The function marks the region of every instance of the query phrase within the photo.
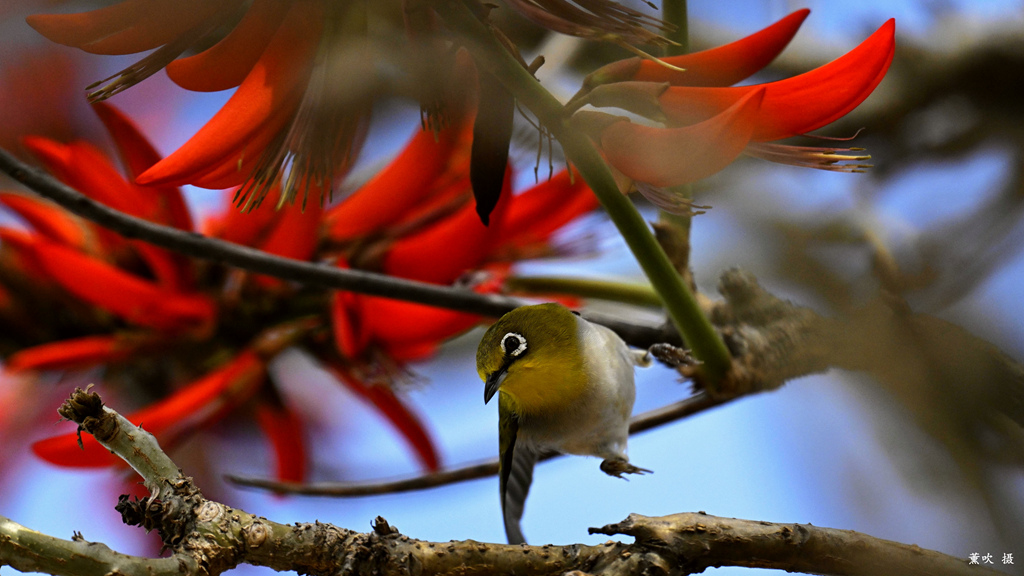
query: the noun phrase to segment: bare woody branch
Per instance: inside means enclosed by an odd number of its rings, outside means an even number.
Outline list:
[[[46,535],[30,529],[0,515],[0,566],[6,565],[22,572],[38,572],[61,576],[106,576],[112,574],[121,574],[125,576],[174,576],[186,573],[197,573],[197,566],[187,558],[161,558],[153,559],[130,556],[115,552],[102,543],[87,542],[76,533],[72,540],[66,540]]]
[[[62,418],[79,424],[79,434],[84,431],[93,436],[112,452],[125,460],[145,480],[147,489],[156,494],[160,492],[159,481],[177,476],[179,471],[167,455],[161,450],[155,437],[147,431],[137,427],[116,412],[104,406],[98,394],[91,391],[92,384],[85,390],[74,394],[62,404],[58,411]]]
[[[645,574],[680,576],[701,572],[708,566],[740,566],[784,569],[818,574],[854,576],[884,573],[893,575],[992,576],[999,573],[983,567],[968,566],[966,560],[853,532],[798,525],[727,519],[699,514],[681,514],[658,518],[631,515],[626,521],[590,531],[598,533],[631,535],[637,539],[631,544],[609,542],[595,546],[519,546],[460,541],[433,543],[409,539],[378,516],[370,533],[361,533],[322,523],[283,525],[203,498],[192,482],[175,468],[148,435],[102,405],[97,396],[77,389],[61,413],[77,421],[85,432],[96,431],[103,436],[96,438],[146,476],[147,485],[164,487],[163,492],[143,501],[127,503],[123,496],[120,509],[128,522],[158,529],[173,556],[155,560],[117,554],[105,546],[46,537],[0,517],[0,562],[22,570],[41,571],[56,575],[113,574],[162,576],[171,574],[215,576],[242,563],[317,575],[340,574],[374,574],[382,576],[425,576],[484,573],[515,573],[521,576],[550,576],[575,571],[596,575],[631,576]]]
[[[969,566],[966,560],[927,551],[919,547],[876,538],[852,531],[818,527],[804,524],[784,524],[716,517],[700,513],[685,513],[656,518],[632,514],[623,522],[589,530],[600,534],[624,534],[636,537],[636,546],[662,550],[659,560],[685,573],[699,573],[710,567],[733,566],[780,569],[785,571],[819,574],[886,574],[890,576],[932,574],[974,574],[977,566]],[[746,558],[746,562],[725,564],[723,555]],[[991,569],[984,569],[986,574],[998,573]]]

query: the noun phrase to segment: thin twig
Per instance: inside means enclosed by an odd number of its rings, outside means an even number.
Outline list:
[[[161,484],[168,479],[178,477],[179,469],[162,450],[154,436],[149,432],[136,426],[116,412],[104,406],[98,394],[91,391],[92,384],[84,390],[78,389],[59,407],[58,412],[64,419],[72,421],[79,425],[79,432],[84,431],[90,434],[107,449],[127,462],[143,479],[151,491],[158,490]]]
[[[393,481],[362,483],[331,483],[306,484],[226,475],[226,479],[236,485],[269,490],[279,493],[334,497],[358,497],[420,490],[492,476],[498,473],[498,458],[480,463]],[[722,404],[728,400],[710,398],[708,394],[701,392],[679,402],[638,415],[631,421],[630,434],[637,434],[686,417]],[[541,457],[542,461],[563,456],[557,453],[548,453]]]
[[[161,225],[123,213],[91,199],[47,175],[21,162],[6,150],[0,149],[0,169],[35,192],[55,202],[70,211],[128,238],[134,238],[190,256],[227,264],[251,271],[305,284],[394,298],[467,312],[497,317],[524,303],[518,299],[503,296],[479,294],[470,291],[397,278],[360,270],[337,268],[327,264],[306,262],[274,256],[252,248]]]
[[[38,194],[54,202],[75,214],[128,238],[133,238],[180,253],[299,283],[392,298],[496,318],[517,307],[529,303],[521,299],[498,295],[480,294],[470,290],[419,282],[361,270],[338,268],[325,263],[313,263],[281,257],[248,247],[158,224],[123,213],[98,202],[19,160],[0,147],[0,170]],[[643,325],[606,316],[586,315],[587,319],[607,326],[618,333],[629,343],[644,348],[655,342],[677,342],[678,338],[669,327]]]

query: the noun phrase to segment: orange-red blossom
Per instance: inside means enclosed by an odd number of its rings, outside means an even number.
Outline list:
[[[355,293],[318,291],[197,262],[141,242],[129,240],[32,197],[3,192],[0,202],[27,225],[28,232],[0,227],[6,272],[0,278],[0,321],[14,321],[24,306],[18,299],[32,297],[49,309],[62,310],[62,322],[50,333],[5,358],[5,370],[25,373],[107,366],[110,387],[125,384],[109,372],[124,374],[153,362],[175,366],[184,378],[172,379],[156,401],[127,416],[169,445],[237,411],[252,416],[271,440],[280,479],[303,480],[306,466],[301,418],[280,398],[266,365],[286,348],[301,345],[348,388],[380,411],[404,437],[425,469],[436,469],[441,463],[427,427],[393,389],[390,380],[407,360],[428,356],[445,340],[477,324],[479,316]],[[424,281],[450,285],[466,272],[488,267],[497,272],[475,290],[498,291],[505,266],[515,259],[549,253],[549,236],[564,224],[597,205],[583,181],[564,172],[519,195],[506,194],[488,228],[476,218],[468,177],[468,132],[459,122],[436,134],[419,130],[394,162],[340,204],[323,210],[317,202],[277,212],[267,205],[247,214],[231,208],[202,226],[207,234],[289,258],[357,266]],[[192,231],[192,218],[177,187],[138,185],[125,178],[102,152],[85,142],[60,143],[33,137],[24,143],[54,175],[94,199],[138,217]],[[143,173],[161,158],[126,116],[107,104],[95,107],[114,139],[129,177]],[[47,461],[66,466],[102,466],[114,462],[98,444],[87,442],[83,452],[74,432],[36,443],[33,450]],[[31,286],[31,296],[18,287]]]
[[[102,100],[137,83],[165,67],[169,78],[185,89],[204,92],[237,88],[225,105],[193,137],[167,158],[159,159],[137,176],[140,183],[154,186],[190,184],[211,189],[223,189],[247,183],[251,186],[242,197],[258,202],[271,190],[286,167],[293,177],[284,180],[285,196],[291,199],[296,191],[307,192],[311,182],[329,183],[344,174],[358,153],[370,106],[362,97],[343,100],[324,78],[333,65],[329,59],[360,51],[366,20],[357,4],[319,0],[255,0],[249,4],[240,0],[126,0],[83,13],[32,15],[27,22],[49,40],[96,54],[115,55],[155,51],[110,79],[108,84],[89,94],[92,100]],[[209,48],[202,44],[217,31],[230,30]],[[196,46],[204,48],[193,56],[178,57]]]
[[[572,105],[616,106],[661,122],[665,127],[644,126],[622,117],[591,111],[576,112],[573,123],[590,134],[610,165],[633,181],[655,187],[668,187],[693,182],[722,170],[742,153],[800,166],[845,171],[858,171],[865,166],[841,162],[864,160],[868,157],[836,155],[843,149],[785,146],[773,141],[808,133],[841,118],[866,99],[883,78],[894,56],[894,19],[887,22],[860,45],[834,61],[796,77],[769,83],[730,87],[767,65],[788,43],[810,11],[802,9],[759,32],[730,44],[701,52],[663,59],[667,63],[686,70],[682,72],[636,58],[613,63],[590,74]]]

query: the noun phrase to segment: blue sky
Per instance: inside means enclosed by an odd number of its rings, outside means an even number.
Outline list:
[[[966,485],[953,464],[934,457],[935,443],[894,407],[894,401],[861,375],[832,373],[795,380],[777,392],[751,397],[631,439],[631,461],[656,473],[625,482],[601,474],[596,458],[569,457],[539,465],[523,522],[526,536],[534,543],[599,543],[607,537],[587,536],[587,528],[619,521],[631,512],[653,515],[700,510],[716,515],[852,529],[965,557],[972,552],[1013,553],[1024,561],[1024,550],[1001,545],[985,520],[983,503],[961,498]],[[444,541],[452,539],[503,541],[495,477],[418,493],[348,500],[281,498],[219,486],[215,490],[246,510],[283,522],[321,520],[364,531],[378,514],[412,537]],[[286,391],[288,400],[313,412],[318,429],[316,446],[319,479],[371,480],[414,473],[415,465],[396,435],[372,412],[308,367],[298,352],[278,360],[274,369],[303,383]],[[123,527],[113,511],[107,472],[73,473],[26,459],[14,491],[0,496],[0,513],[35,529],[68,538],[73,530],[127,552],[140,550],[134,530]],[[457,465],[495,457],[497,446],[496,402],[484,407],[472,357],[480,330],[449,343],[435,360],[413,367],[428,380],[408,393],[436,434],[446,464]],[[896,16],[898,33],[927,38],[939,22],[916,1],[793,2],[753,1],[690,2],[694,28],[705,22],[735,30],[737,37],[761,28],[800,6],[813,8],[801,34],[846,51],[888,18]],[[1005,178],[1006,155],[993,149],[959,163],[908,167],[887,184],[871,209],[894,244],[943,219],[954,218]],[[859,208],[863,190],[855,175],[813,174],[766,164],[759,175],[778,194],[773,201],[810,218]],[[723,267],[739,264],[758,272],[758,248],[735,215],[719,208],[698,219],[694,230],[695,272],[708,290]],[[1024,355],[1024,321],[1019,304],[1024,261],[1018,252],[1008,265],[950,313],[997,310],[989,315],[1002,347],[1018,358]],[[565,270],[640,279],[639,273],[608,221],[594,216],[582,232],[597,236],[605,253],[599,261],[569,261],[523,268],[529,271]],[[182,142],[227,98],[225,94],[192,96],[161,129],[160,148],[167,152]],[[686,397],[689,391],[667,369],[638,370],[638,412]],[[197,464],[261,476],[269,464],[251,457],[263,448],[237,449],[241,439],[224,428],[203,436],[203,441],[221,443],[227,455],[222,462]],[[973,26],[1021,17],[1020,1],[945,2]],[[410,108],[382,123],[367,153],[371,163],[414,128],[417,114]],[[96,493],[96,508],[67,504],[82,494]],[[146,107],[127,92],[115,101],[129,110]],[[194,190],[189,197],[199,207],[208,207],[209,193]]]

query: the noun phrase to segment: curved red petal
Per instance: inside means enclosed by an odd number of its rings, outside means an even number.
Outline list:
[[[307,202],[302,207],[303,199],[297,199],[295,205],[286,205],[279,208],[283,213],[259,247],[262,251],[287,258],[306,261],[312,256],[318,242],[323,210],[320,204],[320,188],[313,186],[308,192]],[[264,286],[276,286],[283,282],[279,279],[256,274],[255,279]]]
[[[424,343],[416,343],[392,345],[383,347],[385,351],[392,359],[402,362],[410,362],[424,360],[428,359],[437,353],[440,344],[436,342],[426,342]]]
[[[358,313],[358,321],[363,337],[383,347],[399,360],[422,358],[432,353],[441,343],[474,327],[482,320],[482,316],[426,305],[380,297],[360,295],[352,310]],[[494,293],[501,290],[508,273],[507,263],[487,266],[488,279],[472,287],[476,293]]]
[[[158,204],[156,198],[148,194],[141,193],[138,187],[130,185],[102,152],[87,142],[74,142],[66,145],[36,137],[26,137],[22,142],[56,177],[89,197],[120,211],[143,218],[153,220],[156,213]]]
[[[258,158],[267,143],[253,143],[253,135],[259,133],[275,133],[286,125],[302,97],[312,55],[319,42],[323,8],[319,2],[299,2],[292,4],[281,25],[259,60],[226,104],[186,143],[138,177],[137,181],[143,185],[191,183],[197,177],[225,166],[232,169],[245,159]]]
[[[74,186],[83,193],[107,205],[132,215],[152,221],[159,221],[159,204],[156,197],[140,188],[129,183],[106,155],[91,144],[84,142],[74,142],[68,145],[71,164],[68,168]]]
[[[579,174],[571,175],[568,170],[563,170],[548,180],[537,185],[514,198],[511,205],[499,244],[513,246],[520,246],[546,242],[553,233],[574,219],[596,209],[599,205],[597,198],[589,188]]]
[[[136,126],[126,115],[108,102],[93,102],[93,108],[112,137],[128,174],[134,179],[162,158],[157,151]],[[193,224],[190,212],[179,189],[171,186],[145,188],[147,193],[155,194],[159,199],[159,216],[156,221],[169,224],[183,230],[193,230]]]
[[[251,178],[263,159],[263,154],[286,127],[298,104],[298,98],[293,102],[281,104],[262,125],[255,127],[240,149],[232,150],[219,163],[215,162],[206,168],[185,174],[173,182],[179,184],[190,184],[197,187],[213,190],[220,190],[238,187],[251,182]]]
[[[0,202],[24,220],[39,234],[58,243],[82,249],[86,246],[87,242],[86,228],[81,223],[58,207],[34,198],[12,193],[0,192]]]
[[[239,5],[239,0],[212,2],[204,0],[128,0],[117,4],[85,13],[29,16],[26,21],[40,33],[55,42],[76,47],[94,54],[119,55],[135,53],[149,50],[173,41],[194,27],[212,18],[222,17]]]
[[[129,243],[146,265],[156,281],[162,288],[175,292],[186,292],[192,290],[194,286],[194,279],[190,262],[184,256],[139,240],[130,240]]]
[[[756,33],[726,45],[698,52],[660,59],[686,71],[682,72],[669,69],[649,60],[641,60],[637,69],[631,80],[669,83],[678,86],[730,86],[747,78],[768,65],[790,42],[810,12],[807,8],[792,13],[779,21]]]
[[[26,22],[39,33],[51,41],[68,46],[78,47],[101,39],[131,26],[149,10],[148,0],[128,0],[92,11],[67,14],[39,14],[27,16]]]
[[[156,190],[133,185],[126,181],[103,153],[88,143],[78,142],[66,145],[39,138],[29,137],[24,140],[25,145],[59,178],[89,197],[123,212],[155,222],[167,222],[167,200],[178,204],[178,209],[188,213],[176,188],[166,195],[154,194]],[[159,282],[170,289],[181,289],[191,285],[190,267],[187,260],[166,250],[140,242],[131,242],[137,252],[147,264]],[[123,238],[105,229],[93,228],[104,245],[111,248],[118,247],[126,243]]]
[[[500,200],[492,213],[490,227],[481,223],[474,204],[468,204],[449,216],[414,234],[402,238],[394,243],[385,256],[383,267],[386,274],[417,280],[441,284],[450,284],[467,270],[480,266],[492,252],[499,237],[511,202],[511,165],[509,163]]]
[[[211,236],[215,236],[227,241],[246,246],[254,246],[261,242],[285,213],[274,209],[280,189],[275,187],[259,206],[250,211],[243,211],[238,209],[230,203],[231,197],[230,192],[227,198],[228,202],[223,211],[206,222],[204,233]]]
[[[398,156],[373,178],[338,205],[330,209],[326,215],[327,233],[330,238],[337,241],[349,240],[373,232],[394,221],[416,205],[432,189],[431,184],[442,175],[447,168],[452,153],[460,138],[461,126],[448,126],[436,135],[429,130],[421,129],[415,133]]]
[[[434,442],[422,422],[387,385],[364,383],[346,370],[336,366],[330,366],[332,373],[352,392],[370,402],[390,422],[409,444],[423,467],[430,472],[440,469],[440,461]]]
[[[204,295],[175,293],[71,249],[52,243],[39,243],[32,249],[35,259],[51,278],[57,282],[66,290],[81,299],[136,324],[171,332],[208,327],[215,320],[216,310],[215,303]]]
[[[332,332],[336,348],[343,357],[349,359],[359,358],[366,348],[369,338],[368,334],[362,327],[360,314],[363,296],[355,293],[343,291],[334,291],[331,297],[330,312]],[[338,268],[347,269],[349,264],[340,258],[335,264]]]
[[[71,166],[71,151],[67,145],[43,137],[33,136],[27,136],[22,139],[22,145],[42,162],[48,172],[63,182],[71,185],[69,181]]]
[[[715,116],[758,89],[764,89],[764,97],[751,140],[759,142],[776,140],[810,132],[837,120],[855,108],[872,92],[884,76],[893,58],[895,49],[895,20],[891,19],[850,52],[826,65],[792,78],[760,85],[726,88],[670,87],[660,97],[661,107],[673,123],[688,124]]]
[[[40,458],[52,464],[65,467],[76,467],[89,468],[108,467],[116,464],[121,461],[113,455],[89,434],[81,434],[81,447],[78,443],[79,437],[77,433],[73,432],[38,441],[32,444],[32,451]]]
[[[252,396],[262,383],[265,375],[265,365],[253,352],[245,351],[238,355],[231,362],[193,382],[166,398],[126,417],[132,423],[141,426],[156,436],[165,446],[175,440],[183,433],[212,423],[229,411]],[[89,435],[82,434],[83,450],[79,449],[76,432],[39,441],[33,444],[32,449],[40,458],[57,465],[71,467],[104,467],[114,464],[119,461]]]
[[[8,268],[27,277],[43,286],[51,286],[51,280],[46,272],[34,258],[36,246],[47,241],[40,236],[13,229],[0,227],[0,241],[6,249],[10,250],[11,259],[3,264]]]
[[[601,133],[600,142],[608,162],[629,178],[660,187],[673,186],[692,182],[709,176],[721,170],[742,153],[753,133],[764,91],[759,89],[747,95],[721,114],[703,122],[680,128],[657,128],[638,125],[625,120],[611,124]]]
[[[9,356],[5,362],[5,369],[12,372],[31,370],[53,370],[78,369],[122,360],[132,355],[144,343],[141,339],[137,341],[116,335],[98,335],[58,341],[23,349]]]
[[[123,55],[147,51],[189,36],[193,42],[199,40],[202,34],[209,30],[204,24],[224,19],[228,15],[240,4],[241,0],[221,0],[217,2],[206,0],[150,0],[144,12],[132,25],[106,37],[78,46],[88,53],[107,55]],[[197,33],[197,28],[203,31]]]
[[[276,477],[279,481],[288,482],[303,482],[306,478],[308,463],[304,438],[304,427],[300,418],[294,413],[284,408],[262,403],[257,406],[256,413],[256,420],[263,432],[270,441],[276,464]]]
[[[164,441],[172,441],[183,433],[199,427],[210,425],[247,400],[258,390],[265,380],[265,362],[249,349],[237,354],[233,360],[183,387],[168,397],[133,414],[129,420],[145,428]]]
[[[320,188],[311,186],[307,200],[302,207],[303,201],[300,197],[294,205],[284,205],[279,209],[284,213],[258,248],[271,254],[299,260],[307,260],[313,255],[319,235],[319,230],[323,212],[320,202]]]
[[[361,329],[361,325],[353,312],[359,305],[355,294],[348,292],[337,291],[332,294],[330,309],[332,332],[336,347],[341,355],[348,359],[359,358],[365,349],[367,339],[362,336],[366,333]]]
[[[391,225],[386,229],[390,231],[401,230],[418,230],[432,222],[454,213],[467,204],[474,201],[471,184],[467,172],[455,176],[454,180],[444,177],[434,186],[428,197],[413,206]],[[395,236],[401,236],[400,232]]]
[[[365,296],[361,299],[360,327],[369,335],[370,340],[386,347],[428,343],[435,345],[470,329],[481,321],[481,316],[431,306],[385,298]]]
[[[213,165],[190,175],[185,181],[195,186],[210,189],[224,189],[249,184],[256,186],[261,185],[263,173],[258,173],[257,170],[265,170],[268,165],[265,153],[269,151],[279,151],[280,139],[285,133],[281,131],[291,121],[298,106],[297,102],[278,106],[264,124],[255,129],[245,143],[245,148],[238,151],[233,161]],[[339,163],[335,168],[343,172],[348,170],[351,159],[357,156],[365,138],[366,118],[364,109],[343,120],[337,131],[338,144],[346,149],[347,159],[339,159]],[[252,190],[248,190],[243,198],[248,199],[252,194]],[[295,93],[301,97],[301,92]]]
[[[225,90],[240,85],[263,53],[281,22],[289,6],[288,2],[277,0],[255,0],[242,19],[232,31],[215,45],[193,56],[172,61],[166,68],[167,74],[176,84],[188,90],[206,92]]]

